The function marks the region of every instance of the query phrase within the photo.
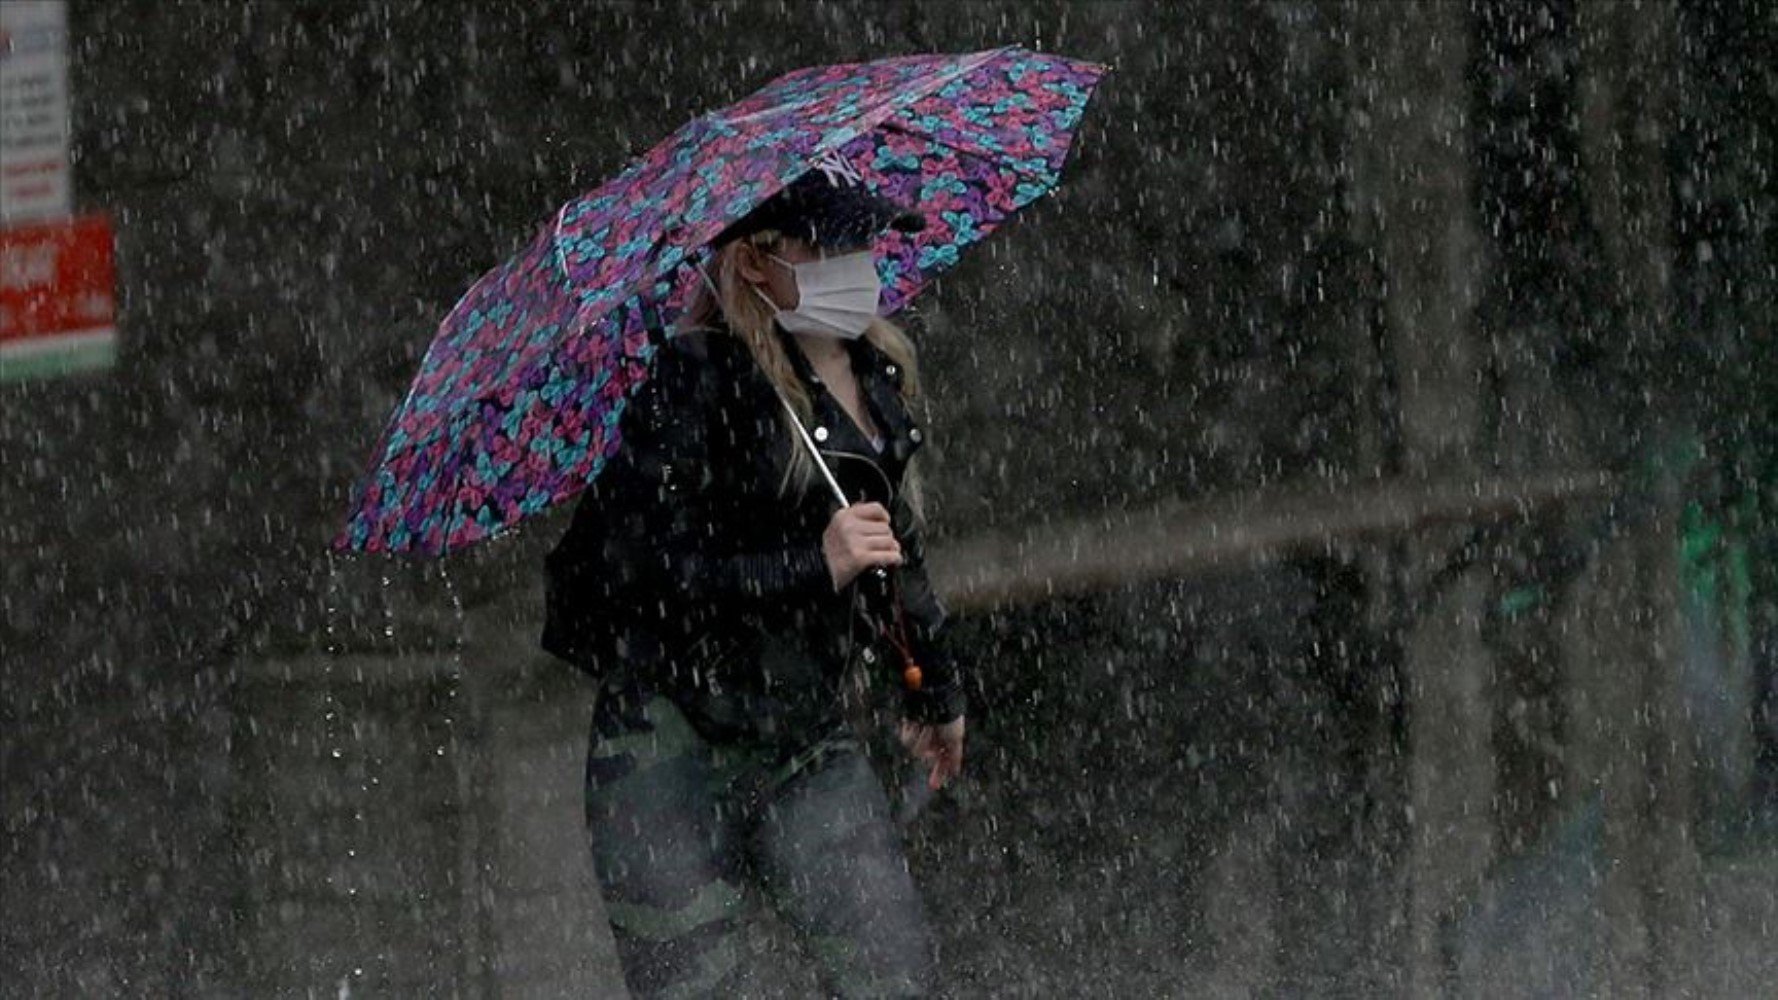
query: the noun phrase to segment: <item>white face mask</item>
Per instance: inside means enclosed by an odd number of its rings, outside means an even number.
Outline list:
[[[755,285],[754,291],[773,308],[775,317],[787,331],[854,339],[862,335],[877,315],[881,284],[872,252],[865,250],[802,263],[793,263],[769,254],[770,259],[792,270],[799,298],[799,305],[793,310],[780,309]]]

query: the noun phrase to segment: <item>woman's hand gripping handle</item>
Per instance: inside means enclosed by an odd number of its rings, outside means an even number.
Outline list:
[[[891,529],[891,516],[881,503],[869,502],[846,506],[835,512],[823,534],[823,552],[837,592],[843,589],[865,570],[877,567],[899,566],[903,560],[901,548]]]

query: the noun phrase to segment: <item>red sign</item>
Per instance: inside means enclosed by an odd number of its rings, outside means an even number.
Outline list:
[[[0,231],[0,342],[111,326],[114,318],[114,272],[112,235],[107,217],[96,215]]]
[[[90,215],[69,220],[36,224],[0,231],[0,379],[53,370],[107,365],[115,354],[115,281],[112,232],[106,216]]]

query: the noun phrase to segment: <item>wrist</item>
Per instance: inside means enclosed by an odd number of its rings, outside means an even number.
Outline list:
[[[928,688],[917,692],[911,691],[906,693],[903,708],[903,716],[913,722],[937,727],[950,724],[964,717],[967,709],[966,698],[960,685],[951,684],[941,688]]]

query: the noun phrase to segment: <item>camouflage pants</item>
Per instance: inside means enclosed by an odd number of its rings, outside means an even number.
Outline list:
[[[933,964],[924,915],[890,819],[886,798],[856,739],[841,725],[799,750],[715,744],[701,736],[666,697],[601,691],[588,759],[587,810],[595,864],[628,987],[638,997],[733,996],[744,973],[742,938],[760,891],[817,957],[828,989],[843,997],[922,995]]]

